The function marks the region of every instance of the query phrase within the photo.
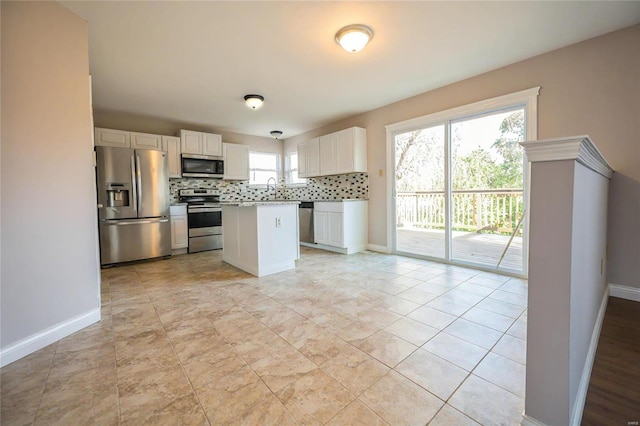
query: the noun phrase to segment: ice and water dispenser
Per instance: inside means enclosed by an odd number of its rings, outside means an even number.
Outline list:
[[[106,188],[106,207],[130,207],[130,193],[131,189],[129,184],[119,183],[107,183]]]

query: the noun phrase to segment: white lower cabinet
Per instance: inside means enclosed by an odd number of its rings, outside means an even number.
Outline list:
[[[326,202],[314,202],[314,242],[324,248],[346,254],[354,253],[365,250],[368,242],[368,202],[364,200],[347,200],[349,201]]]
[[[343,230],[344,217],[343,213],[329,212],[328,215],[328,244],[332,246],[346,248],[344,242],[344,228]]]
[[[314,207],[313,219],[314,231],[314,242],[317,244],[329,244],[328,215],[329,213],[325,211],[319,211]],[[318,203],[314,204],[317,206]]]
[[[179,205],[180,206],[170,206],[171,230],[171,242],[172,250],[184,249],[188,249],[188,232],[187,211],[187,207]]]

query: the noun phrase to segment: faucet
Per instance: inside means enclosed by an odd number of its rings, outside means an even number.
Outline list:
[[[270,186],[269,186],[271,181],[273,180],[274,198],[275,201],[277,198],[277,182],[275,178],[271,177],[270,177],[267,182],[267,191],[269,190]]]

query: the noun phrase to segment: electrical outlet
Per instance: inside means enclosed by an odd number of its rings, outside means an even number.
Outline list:
[[[281,219],[280,217],[276,217],[276,228],[277,228],[281,227],[282,223],[281,224]]]

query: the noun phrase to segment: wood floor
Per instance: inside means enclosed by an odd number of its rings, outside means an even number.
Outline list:
[[[582,425],[638,425],[640,421],[640,303],[612,297],[609,300],[595,358],[582,421]]]
[[[468,262],[495,269],[500,261],[500,269],[513,272],[522,271],[523,263],[522,237],[514,237],[501,263],[500,260],[509,241],[510,237],[505,235],[485,234],[470,232],[453,231],[452,258],[457,261]],[[396,247],[398,251],[436,258],[444,258],[445,245],[444,240],[444,231],[427,229],[408,228],[397,228],[397,237]]]

